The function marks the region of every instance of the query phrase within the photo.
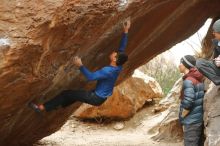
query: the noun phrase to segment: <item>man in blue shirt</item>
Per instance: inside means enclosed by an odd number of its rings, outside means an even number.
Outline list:
[[[32,102],[28,105],[37,112],[46,111],[50,111],[55,109],[60,106],[65,107],[66,107],[72,104],[77,101],[93,105],[98,106],[105,102],[108,97],[112,95],[113,89],[118,76],[122,69],[122,65],[127,61],[128,57],[124,52],[127,44],[128,36],[128,31],[130,27],[130,20],[127,20],[123,25],[124,31],[118,51],[113,51],[109,57],[110,59],[110,65],[106,66],[101,69],[94,72],[89,71],[83,64],[81,60],[78,56],[74,57],[74,61],[73,62],[75,66],[79,67],[80,70],[82,74],[86,77],[88,81],[97,81],[97,84],[95,89],[91,91],[81,90],[65,90],[50,100],[43,104],[38,105]]]

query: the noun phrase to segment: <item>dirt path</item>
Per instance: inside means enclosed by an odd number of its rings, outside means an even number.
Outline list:
[[[147,132],[160,121],[163,119],[166,114],[164,112],[154,115],[151,113],[152,107],[148,108],[145,108],[139,112],[132,118],[128,121],[123,122],[125,127],[121,130],[114,130],[115,123],[105,124],[96,124],[89,122],[81,122],[74,118],[70,118],[70,119],[61,129],[61,130],[41,140],[37,146],[41,145],[48,146],[182,146],[182,142],[175,143],[155,142],[151,138],[154,134]]]

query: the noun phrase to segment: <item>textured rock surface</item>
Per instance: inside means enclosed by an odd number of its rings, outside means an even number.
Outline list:
[[[183,135],[182,127],[181,126],[179,122],[178,116],[179,110],[179,98],[181,93],[182,85],[182,78],[180,78],[174,85],[166,97],[161,100],[159,106],[166,110],[161,113],[166,115],[164,119],[162,119],[160,123],[152,129],[152,131],[156,131],[157,133],[153,138],[154,140],[161,141],[182,141]]]
[[[181,77],[180,79],[178,79],[175,83],[172,88],[167,95],[167,96],[160,101],[160,105],[167,105],[167,106],[172,104],[177,103],[181,93],[183,81]]]
[[[1,134],[0,143],[3,145],[28,145],[52,133],[61,127],[75,108],[73,107],[55,112],[46,114],[44,118],[41,118],[25,107],[28,101],[34,99],[38,101],[44,96],[45,100],[59,92],[64,88],[78,88],[83,87],[90,88],[95,84],[90,84],[86,87],[84,80],[78,76],[79,72],[74,68],[70,68],[71,57],[76,54],[82,56],[85,65],[94,70],[108,63],[108,59],[107,55],[117,47],[121,33],[120,28],[121,21],[131,15],[133,23],[129,36],[129,42],[127,50],[130,60],[124,68],[123,75],[120,76],[120,82],[131,75],[134,69],[143,64],[157,54],[163,51],[192,34],[210,17],[216,17],[220,12],[219,6],[220,0],[151,0],[130,0],[128,4],[120,4],[118,0],[57,0],[42,0],[38,1],[22,0],[11,1],[7,0],[2,0],[0,6],[0,87],[0,136]],[[67,66],[66,72],[62,70]]]
[[[220,120],[220,88],[216,86],[213,85],[215,84],[210,84],[210,87],[205,97],[204,103],[205,117],[204,115],[205,124],[205,128],[206,140],[205,145],[208,146],[219,146],[220,144],[220,128],[219,124]]]
[[[130,117],[134,115],[138,109],[140,109],[145,103],[148,99],[159,98],[161,98],[163,94],[160,85],[152,78],[146,75],[138,70],[136,70],[134,74],[129,78],[125,81],[116,87],[115,87],[113,95],[102,105],[98,107],[92,106],[87,104],[83,104],[74,114],[76,117],[81,118],[100,118],[98,117],[112,118],[125,119]]]
[[[183,133],[182,128],[179,122],[178,115],[179,108],[179,104],[173,104],[165,111],[161,113],[166,115],[164,119],[158,125],[151,130],[159,132],[154,136],[152,138],[157,141],[173,141],[177,142],[178,141],[182,141],[183,137]]]

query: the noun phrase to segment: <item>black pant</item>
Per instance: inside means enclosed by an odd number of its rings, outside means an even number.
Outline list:
[[[200,123],[196,124],[184,125],[184,131],[183,129],[184,135],[184,146],[204,146],[204,139],[203,135],[204,137],[203,132],[204,128],[203,127],[203,123]]]
[[[204,59],[198,59],[196,63],[196,66],[200,72],[210,80],[216,85],[220,85],[220,68],[219,68],[215,65],[213,61],[209,61]]]
[[[93,91],[77,90],[65,90],[44,104],[45,109],[46,111],[50,111],[57,108],[59,106],[65,107],[70,105],[77,101],[78,101],[89,104],[97,106],[101,105],[106,99],[107,98],[102,98],[97,96]]]

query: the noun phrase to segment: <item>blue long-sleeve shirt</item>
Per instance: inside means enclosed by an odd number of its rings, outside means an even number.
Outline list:
[[[120,52],[124,52],[128,41],[128,33],[123,33],[122,38],[120,44],[120,46],[118,50]]]
[[[92,81],[97,80],[97,82],[95,90],[95,94],[100,97],[102,98],[106,98],[112,95],[113,89],[116,81],[119,74],[122,69],[122,66],[108,66],[104,67],[101,69],[94,72],[89,71],[85,66],[81,66],[80,69],[80,70],[85,77],[86,77],[88,81]],[[118,50],[120,52],[124,52],[127,44],[128,39],[128,35],[127,33],[123,33],[122,38],[120,44],[120,46]]]

